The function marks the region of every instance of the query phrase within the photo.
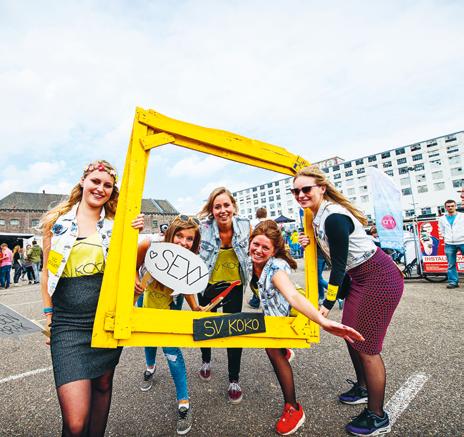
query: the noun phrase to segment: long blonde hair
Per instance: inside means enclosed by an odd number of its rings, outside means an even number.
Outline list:
[[[117,180],[116,169],[108,162],[104,160],[98,160],[92,162],[85,167],[81,180],[73,187],[69,196],[67,199],[45,213],[40,220],[39,227],[44,230],[49,230],[61,215],[63,215],[70,211],[75,204],[81,201],[82,197],[83,189],[80,182],[84,180],[89,174],[95,170],[105,171],[113,177],[116,184]],[[111,219],[115,216],[119,193],[118,189],[115,184],[109,200],[105,204],[105,216]]]
[[[214,201],[216,197],[222,194],[226,194],[230,199],[234,207],[234,215],[236,215],[238,210],[237,206],[236,201],[231,192],[227,188],[223,187],[217,187],[210,194],[206,203],[201,210],[198,215],[199,218],[204,218],[208,217],[209,219],[213,219],[213,209]]]
[[[340,205],[347,209],[363,226],[367,225],[368,221],[365,215],[360,210],[353,206],[347,198],[339,191],[335,187],[330,181],[328,181],[324,173],[316,166],[310,166],[302,169],[297,172],[292,181],[294,181],[301,176],[311,177],[315,179],[315,185],[324,186],[326,189],[323,195],[324,199]]]

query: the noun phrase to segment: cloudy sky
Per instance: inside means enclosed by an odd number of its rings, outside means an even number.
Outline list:
[[[350,159],[464,129],[464,1],[282,1],[225,0],[147,1],[42,1],[0,0],[0,198],[14,191],[65,193],[78,181],[85,163],[98,158],[108,159],[122,171],[136,105],[180,120],[220,129],[279,145],[314,162],[336,155]],[[144,196],[169,199],[182,212],[196,212],[213,187],[226,184],[233,191],[283,176],[167,145],[151,152]]]

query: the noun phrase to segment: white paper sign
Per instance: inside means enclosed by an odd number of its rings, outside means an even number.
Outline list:
[[[162,284],[174,290],[172,296],[179,294],[195,294],[204,290],[208,283],[209,273],[207,267],[201,258],[187,249],[179,245],[171,243],[163,243],[153,242],[147,251],[145,258],[145,267],[151,275],[155,279]]]

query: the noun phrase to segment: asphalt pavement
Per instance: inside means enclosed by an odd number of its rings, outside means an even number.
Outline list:
[[[464,282],[459,289],[448,290],[445,283],[434,284],[421,280],[407,282],[403,298],[395,314],[384,344],[383,358],[387,369],[386,403],[394,410],[395,422],[390,436],[434,436],[457,437],[464,435],[463,415],[464,395],[464,343],[462,333],[464,309]],[[244,349],[240,382],[244,394],[243,401],[236,406],[227,402],[228,381],[226,351],[222,349],[213,350],[211,382],[204,383],[198,376],[201,358],[199,349],[184,349],[194,420],[189,436],[273,436],[275,424],[283,409],[283,399],[279,385],[264,350]],[[40,333],[13,339],[0,338],[0,436],[56,436],[61,434],[60,412],[53,381],[49,349]],[[355,379],[344,341],[323,332],[320,343],[307,350],[296,350],[296,358],[292,364],[298,399],[306,412],[306,422],[295,436],[345,436],[344,426],[351,417],[359,413],[363,407],[342,405],[337,400],[337,394],[350,388],[345,379]],[[144,368],[144,354],[142,348],[125,348],[114,379],[113,399],[106,436],[175,436],[176,416],[175,390],[163,352],[158,351],[155,384],[149,392],[143,392],[138,388]],[[40,294],[38,285],[23,285],[0,291],[0,303],[7,305],[31,319],[42,320]],[[336,304],[329,317],[340,321],[341,312]],[[295,273],[297,283],[303,283],[302,271]],[[244,311],[251,310],[244,304]]]

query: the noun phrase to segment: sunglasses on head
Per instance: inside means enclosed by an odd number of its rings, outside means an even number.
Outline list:
[[[179,215],[178,218],[183,221],[186,222],[191,222],[193,221],[196,225],[200,225],[200,223],[199,219],[193,216],[183,215]]]
[[[302,192],[305,194],[309,194],[314,187],[318,187],[320,185],[312,185],[308,186],[305,186],[300,189],[301,188],[294,188],[290,189],[291,193],[296,197]]]

